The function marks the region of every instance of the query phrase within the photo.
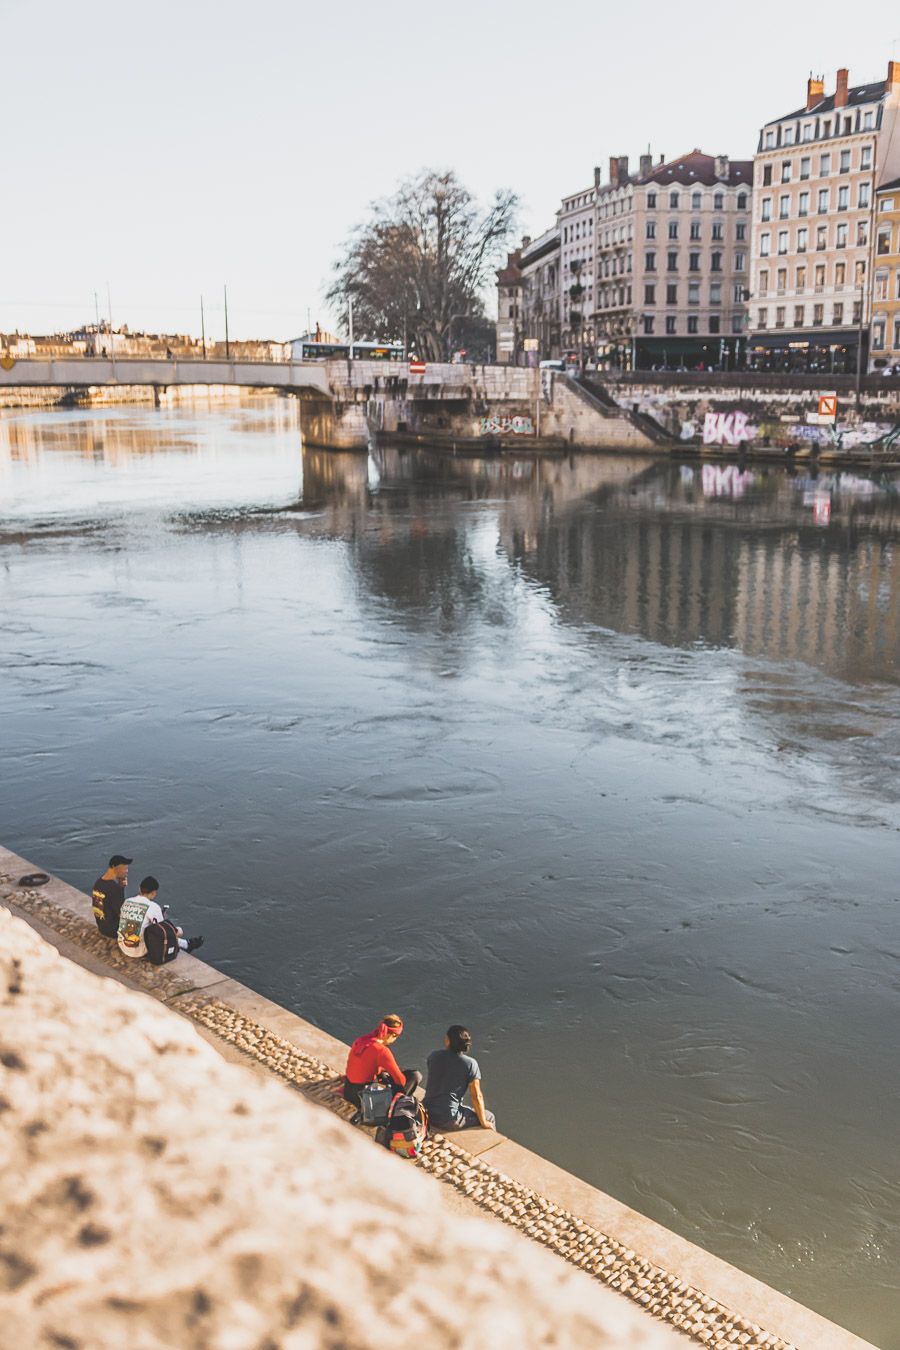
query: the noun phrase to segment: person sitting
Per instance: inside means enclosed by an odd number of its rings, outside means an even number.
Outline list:
[[[119,949],[127,957],[136,959],[144,957],[147,953],[145,931],[150,924],[162,922],[166,916],[168,907],[161,907],[157,901],[159,883],[155,877],[147,876],[140,882],[140,895],[125,900],[122,905],[117,935]],[[202,936],[185,940],[182,928],[175,928],[180,949],[191,953],[203,944]]]
[[[444,1132],[456,1131],[478,1126],[492,1130],[496,1129],[495,1117],[485,1106],[481,1085],[481,1072],[477,1061],[468,1053],[472,1043],[471,1033],[464,1026],[454,1025],[447,1030],[444,1049],[435,1051],[428,1056],[427,1065],[428,1074],[424,1102],[429,1119],[429,1126]],[[463,1100],[468,1090],[473,1106],[464,1105]]]
[[[133,859],[115,853],[109,860],[107,870],[95,882],[92,889],[92,907],[98,930],[105,936],[113,939],[117,937],[120,914],[125,897],[125,884],[127,880],[129,866]]]
[[[353,1041],[348,1056],[344,1080],[344,1098],[359,1108],[361,1089],[370,1083],[377,1081],[388,1082],[394,1086],[397,1092],[412,1093],[422,1082],[422,1073],[417,1070],[401,1070],[390,1048],[403,1031],[403,1020],[396,1014],[386,1015],[373,1031]]]

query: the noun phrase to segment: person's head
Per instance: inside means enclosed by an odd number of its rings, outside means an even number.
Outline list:
[[[461,1025],[455,1024],[448,1029],[445,1039],[445,1044],[447,1048],[456,1053],[468,1053],[472,1043],[472,1036],[468,1029]]]
[[[397,1014],[388,1014],[382,1020],[382,1025],[384,1029],[383,1039],[385,1044],[392,1044],[402,1034],[403,1028],[403,1021]]]
[[[151,875],[144,878],[140,884],[140,892],[142,896],[151,899],[155,897],[159,889],[159,883],[156,878]]]
[[[108,870],[113,876],[115,880],[123,884],[127,881],[129,864],[134,860],[119,854],[115,854],[109,859]]]

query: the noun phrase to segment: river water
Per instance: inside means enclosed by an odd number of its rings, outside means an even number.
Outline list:
[[[345,1039],[396,1009],[408,1020],[401,1059],[419,1065],[450,1022],[468,1022],[500,1128],[631,1205],[887,1348],[900,1346],[897,1036],[899,1000],[900,483],[859,474],[809,475],[615,455],[457,460],[422,451],[351,454],[301,450],[295,403],[262,399],[243,405],[0,413],[0,665],[2,842],[84,888],[114,850],[134,855],[133,881],[152,870],[185,929],[206,933],[208,960]]]

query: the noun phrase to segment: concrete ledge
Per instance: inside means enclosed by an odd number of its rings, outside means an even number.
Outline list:
[[[477,1130],[431,1138],[421,1161],[424,1170],[451,1185],[481,1207],[627,1296],[700,1344],[723,1348],[741,1344],[764,1350],[865,1350],[866,1342],[501,1135]],[[17,878],[36,870],[34,864],[0,847],[0,900],[79,962],[152,995],[189,1018],[212,1039],[220,1041],[346,1118],[347,1105],[333,1093],[334,1078],[343,1071],[347,1045],[184,952],[177,961],[161,969],[123,957],[114,943],[97,934],[88,897],[55,877],[37,892],[16,887]]]

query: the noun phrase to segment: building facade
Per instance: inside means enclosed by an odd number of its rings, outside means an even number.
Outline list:
[[[524,240],[521,252],[523,339],[529,343],[529,350],[535,352],[534,363],[543,359],[559,358],[560,352],[560,234],[558,224],[534,240]]]
[[[629,175],[627,156],[610,159],[610,183],[596,188],[597,238],[594,291],[598,362],[602,366],[649,368],[731,368],[742,359],[750,256],[752,162],[708,155],[697,149],[677,159],[653,164],[650,155],[641,156],[638,175]]]
[[[496,325],[496,359],[499,364],[518,364],[522,345],[522,290],[521,253],[519,249],[507,254],[506,266],[497,270],[497,293],[498,315]]]
[[[875,218],[872,265],[872,293],[870,339],[870,364],[872,369],[894,368],[900,371],[900,176],[878,188],[875,197]]]
[[[594,312],[594,248],[596,233],[596,172],[595,185],[564,198],[558,214],[560,248],[559,311],[561,353],[574,360],[582,360],[593,350],[595,339]]]
[[[886,80],[850,88],[848,70],[838,70],[834,94],[824,95],[824,78],[809,78],[805,105],[762,126],[754,162],[753,233],[749,357],[751,366],[761,369],[796,369],[843,373],[866,368],[871,298],[871,264],[876,186],[900,174],[900,126],[896,123],[900,96],[900,62],[890,62]]]

